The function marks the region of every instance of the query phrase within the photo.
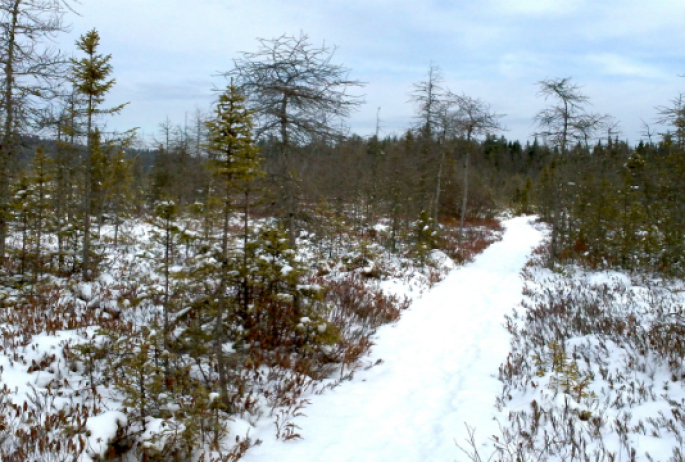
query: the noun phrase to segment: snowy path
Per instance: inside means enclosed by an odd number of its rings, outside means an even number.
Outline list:
[[[522,282],[519,273],[533,248],[542,236],[528,224],[528,218],[515,218],[504,223],[506,230],[503,240],[492,245],[472,263],[451,272],[446,279],[413,304],[397,324],[380,328],[370,359],[383,358],[382,364],[357,374],[352,382],[347,382],[333,390],[313,397],[312,402],[304,411],[308,417],[296,419],[304,440],[284,442],[273,439],[273,425],[252,436],[264,440],[263,444],[250,450],[244,459],[248,462],[304,462],[324,460],[328,462],[423,462],[452,461],[463,458],[453,441],[463,441],[466,436],[464,421],[476,427],[481,442],[498,429],[492,418],[494,399],[501,386],[493,376],[507,354],[509,338],[503,326],[503,318],[521,299]]]

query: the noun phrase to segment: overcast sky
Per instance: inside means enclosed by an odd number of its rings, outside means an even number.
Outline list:
[[[668,105],[685,87],[685,47],[685,0],[241,0],[82,0],[76,7],[81,16],[68,15],[73,31],[59,40],[62,48],[71,54],[78,36],[95,27],[101,34],[101,52],[111,53],[117,85],[107,100],[111,105],[130,102],[122,114],[108,121],[108,127],[121,130],[137,126],[148,140],[166,118],[180,125],[198,109],[209,112],[214,95],[211,88],[226,85],[216,74],[230,69],[241,51],[257,51],[257,37],[272,38],[285,34],[307,33],[314,44],[337,45],[334,62],[351,68],[351,77],[368,83],[362,90],[366,103],[348,121],[353,131],[363,136],[373,134],[378,106],[384,135],[399,134],[412,124],[413,108],[408,101],[413,82],[424,80],[431,63],[442,67],[446,85],[452,91],[483,99],[504,116],[505,136],[526,142],[535,128],[531,119],[546,103],[536,95],[538,80],[555,77],[572,77],[590,98],[593,112],[609,113],[619,120],[623,138],[635,142],[640,139],[641,118],[651,124],[656,117],[655,105]]]

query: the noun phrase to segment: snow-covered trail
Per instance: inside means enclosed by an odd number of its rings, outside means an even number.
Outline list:
[[[466,438],[465,423],[475,426],[481,442],[497,431],[497,424],[492,420],[494,399],[501,387],[495,376],[499,365],[507,355],[509,338],[503,326],[504,317],[521,299],[522,281],[519,274],[533,247],[539,243],[541,236],[525,217],[504,221],[506,229],[503,240],[492,245],[472,263],[454,270],[440,283],[413,304],[398,323],[380,328],[370,359],[383,359],[382,364],[357,374],[353,380],[321,395],[313,396],[304,416],[294,422],[300,426],[304,440],[283,442],[275,440],[273,425],[251,436],[265,441],[248,452],[244,460],[248,462],[369,461],[387,462],[450,461],[464,458],[455,445],[454,440],[462,442]]]

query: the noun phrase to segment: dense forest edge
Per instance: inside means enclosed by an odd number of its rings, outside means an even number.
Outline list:
[[[364,84],[350,77],[351,70],[334,62],[334,49],[313,45],[305,34],[258,40],[256,49],[235,59],[211,114],[199,113],[182,125],[162,120],[156,144],[144,146],[134,132],[108,133],[104,120],[126,109],[126,104],[108,106],[107,95],[116,83],[110,57],[95,28],[79,37],[71,60],[50,46],[49,38],[65,30],[63,19],[71,7],[64,1],[1,0],[0,151],[0,458],[4,461],[237,461],[257,441],[231,427],[233,420],[272,422],[279,440],[302,439],[295,421],[307,404],[306,393],[322,393],[350,379],[363,367],[377,327],[397,320],[412,301],[407,292],[428,290],[456,265],[468,262],[502,235],[502,216],[536,215],[549,236],[522,275],[527,281],[523,303],[506,321],[513,349],[499,371],[504,391],[494,401],[500,412],[525,401],[526,411],[512,407],[492,450],[495,460],[652,460],[648,452],[639,454],[631,434],[668,442],[668,460],[683,460],[685,416],[678,385],[683,383],[684,324],[680,294],[685,270],[685,109],[681,94],[669,102],[655,102],[662,133],[645,124],[645,139],[633,146],[619,138],[616,118],[590,111],[590,101],[573,78],[545,78],[538,83],[541,108],[530,141],[507,140],[503,117],[484,100],[448,90],[441,68],[431,65],[424,79],[408,90],[417,117],[403,135],[362,137],[348,132],[344,123],[364,98],[354,95]],[[454,451],[476,462],[483,460],[475,432]],[[630,413],[645,403],[657,403],[655,414]],[[613,354],[621,364],[619,370],[605,360]]]

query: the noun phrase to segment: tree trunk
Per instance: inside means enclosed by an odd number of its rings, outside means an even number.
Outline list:
[[[228,393],[228,379],[226,362],[224,357],[223,348],[223,342],[224,334],[223,323],[224,313],[225,297],[224,293],[226,284],[222,283],[220,288],[221,292],[219,301],[217,305],[217,310],[215,322],[214,341],[214,353],[216,358],[219,377],[219,383],[221,390],[221,398],[229,413],[233,412],[232,406],[230,405]]]
[[[84,216],[83,226],[84,228],[82,261],[83,267],[83,277],[85,281],[90,281],[91,277],[90,268],[90,242],[91,202],[92,162],[92,108],[92,97],[90,97],[88,107],[87,137],[87,141],[85,165],[86,172],[85,179],[85,190],[83,202]]]
[[[287,127],[288,120],[287,115],[288,95],[284,94],[281,101],[280,116],[281,154],[283,159],[286,203],[287,224],[288,228],[289,245],[294,248],[296,243],[295,216],[296,210],[295,189],[295,179],[290,169],[289,154],[289,139]]]
[[[37,222],[37,231],[36,254],[34,264],[34,281],[38,282],[42,276],[43,262],[42,248],[43,228],[43,221],[44,191],[45,185],[42,180],[44,172],[41,171],[41,180],[39,187],[39,202]],[[41,169],[45,168],[42,164]]]
[[[467,203],[468,199],[468,175],[470,152],[471,148],[470,137],[470,132],[467,137],[467,145],[466,154],[464,162],[464,180],[463,197],[460,218],[460,226],[459,231],[460,239],[464,234],[464,222],[466,214]]]
[[[16,31],[18,23],[20,0],[15,0],[13,4],[7,41],[7,53],[4,71],[5,82],[3,108],[5,113],[4,132],[0,149],[0,162],[2,162],[0,174],[0,264],[4,263],[6,251],[8,203],[9,199],[9,177],[10,161],[14,144],[14,109],[13,89],[15,76],[14,63],[16,48]]]
[[[165,280],[164,297],[163,314],[164,332],[163,336],[164,348],[168,350],[169,344],[170,321],[169,318],[169,276],[171,241],[170,217],[168,212],[165,218],[165,240],[164,263],[164,274]],[[167,376],[169,375],[167,370]]]
[[[248,258],[247,249],[248,245],[249,217],[249,191],[245,191],[244,219],[243,251],[243,279],[242,283],[243,295],[243,314],[247,316],[250,300],[249,293],[248,274],[249,270],[248,265]]]
[[[228,234],[230,214],[231,209],[230,204],[230,187],[227,180],[225,184],[225,201],[223,215],[222,246],[222,270],[218,301],[216,309],[216,321],[214,336],[214,352],[216,357],[221,391],[221,399],[226,406],[229,412],[232,412],[228,396],[228,373],[223,351],[223,343],[224,335],[223,322],[225,313],[228,263]],[[229,152],[228,157],[231,157]]]
[[[552,223],[550,241],[550,256],[548,264],[549,269],[553,268],[557,260],[559,251],[559,238],[560,216],[560,187],[560,183],[554,191]]]
[[[433,218],[432,229],[435,230],[438,225],[438,220],[440,199],[441,191],[441,179],[443,166],[445,158],[445,149],[443,149],[439,160],[436,184],[435,200],[433,210]]]
[[[293,249],[296,244],[295,221],[295,208],[294,201],[295,203],[294,194],[292,191],[288,195],[288,228],[289,244]]]
[[[64,212],[65,194],[65,178],[61,142],[61,125],[58,124],[57,145],[57,152],[56,156],[58,160],[56,184],[56,221],[57,231],[58,253],[57,272],[61,274],[64,264],[64,237],[62,231],[63,224],[62,217]]]

